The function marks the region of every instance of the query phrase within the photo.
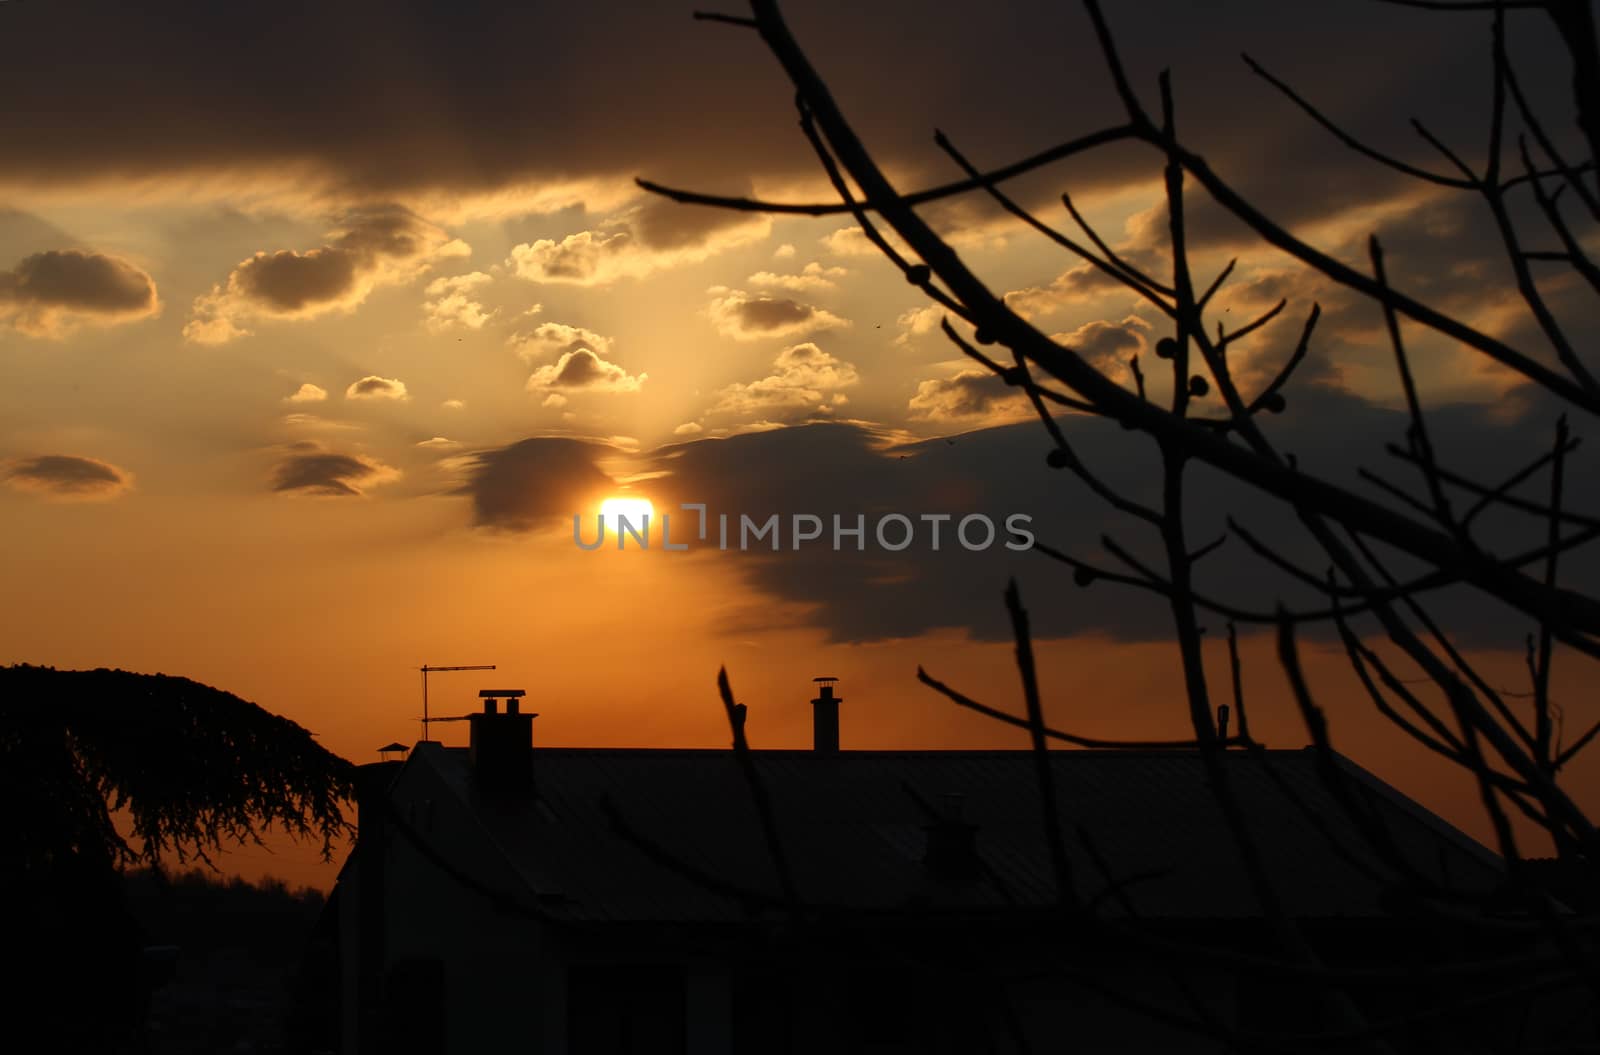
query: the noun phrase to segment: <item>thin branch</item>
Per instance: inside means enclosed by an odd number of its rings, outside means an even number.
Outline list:
[[[1600,721],[1598,721],[1581,736],[1555,758],[1550,766],[1554,770],[1558,770],[1568,763],[1593,741],[1600,732]]]
[[[779,881],[785,904],[792,915],[799,916],[801,901],[767,789],[756,767],[747,742],[742,710],[735,702],[725,667],[719,670],[718,689],[732,734],[733,750],[757,810],[764,840]]]
[[[800,126],[803,134],[812,147],[833,186],[870,242],[895,266],[900,270],[907,281],[921,289],[924,294],[952,313],[964,318],[968,317],[966,310],[948,295],[933,285],[930,270],[925,264],[914,265],[907,261],[879,231],[861,206],[857,203],[834,158],[816,129],[812,113],[802,97],[797,94],[796,105],[800,115]]]
[[[1247,745],[1252,745],[1242,681],[1242,668],[1238,648],[1236,624],[1230,619],[1227,624],[1227,637],[1233,700],[1237,721],[1237,738]]]
[[[706,11],[695,11],[692,15],[693,20],[726,24],[749,29],[759,29],[759,24],[753,19],[746,17]]]
[[[1071,862],[1066,853],[1061,824],[1059,802],[1055,791],[1053,767],[1045,734],[1045,724],[1034,662],[1028,616],[1022,605],[1016,581],[1011,579],[1004,596],[1013,627],[1017,665],[1023,688],[1042,813],[1042,821],[1055,877],[1057,900],[1063,908],[1075,906],[1078,901]]]
[[[1127,286],[1170,315],[1172,310],[1161,295],[1161,290],[1146,276],[1120,259],[1105,246],[1096,233],[1079,219],[1079,224],[1106,256],[1104,260],[1030,213],[992,183],[982,183],[983,189],[1006,211],[1037,231],[1081,258],[1109,277]],[[942,131],[936,131],[935,142],[972,180],[983,180],[980,173]],[[1071,201],[1063,194],[1063,201]]]
[[[1436,460],[1393,306],[1385,299],[1381,301],[1385,323],[1395,357],[1397,370],[1402,383],[1411,424],[1409,436],[1433,503],[1433,514],[1438,521],[1465,542],[1466,537],[1455,520],[1448,500],[1444,493],[1436,466]],[[1382,250],[1376,235],[1369,237],[1369,255],[1379,289],[1388,290]]]
[[[1241,55],[1242,60],[1255,74],[1266,81],[1347,147],[1381,164],[1415,178],[1439,185],[1459,189],[1473,189],[1475,181],[1445,176],[1422,169],[1399,160],[1366,145],[1345,131],[1287,84],[1270,73],[1246,53]]]
[[[1287,299],[1281,299],[1274,306],[1249,323],[1236,330],[1221,334],[1217,343],[1218,350],[1222,349],[1264,326],[1278,316],[1288,304]],[[1197,303],[1197,311],[1201,305]]]
[[[1480,496],[1485,500],[1543,518],[1550,516],[1550,509],[1545,505],[1506,493],[1528,477],[1549,458],[1547,454],[1537,462],[1497,487],[1489,488],[1453,471],[1436,466],[1435,470],[1443,481]],[[1600,529],[1600,518],[1563,510],[1558,515],[1562,523],[1588,529],[1580,538],[1587,540],[1596,529]],[[1393,445],[1386,445],[1386,452],[1401,460],[1414,461],[1416,457],[1414,453]],[[1562,548],[1571,548],[1572,543],[1570,539]],[[1574,440],[1570,449],[1575,448],[1578,441]],[[1545,550],[1541,549],[1538,553],[1542,556]]]
[[[1026,387],[1030,396],[1036,396],[1084,413],[1099,414],[1098,410],[1093,405],[1045,388],[1033,381],[1030,373],[1025,380],[1017,380],[1015,368],[1007,368],[975,347],[958,333],[946,318],[941,321],[941,330],[961,351],[1010,384],[1020,384]]]
[[[1560,534],[1560,513],[1563,506],[1565,454],[1569,439],[1566,416],[1558,417],[1552,454],[1547,545],[1551,549],[1546,559],[1544,582],[1548,586],[1554,586],[1558,573],[1559,551],[1556,547]],[[1553,657],[1551,632],[1548,624],[1542,623],[1539,628],[1538,651],[1533,688],[1536,719],[1536,753],[1539,758],[1548,760],[1552,758],[1553,729],[1551,723],[1550,676]]]
[[[1197,304],[1199,308],[1204,309],[1212,298],[1222,287],[1237,265],[1237,258],[1232,258],[1198,299]]]
[[[1536,203],[1564,247],[1563,253],[1551,255],[1570,266],[1580,274],[1595,292],[1600,292],[1600,270],[1584,249],[1566,222],[1554,194],[1545,193],[1542,183],[1533,172],[1533,163],[1528,151],[1525,137],[1519,137],[1518,143],[1520,156],[1529,179],[1529,185]],[[1537,259],[1536,254],[1524,252],[1524,259]],[[1581,187],[1582,185],[1568,182],[1566,186]]]
[[[1113,264],[1133,275],[1152,288],[1170,297],[1175,294],[1175,290],[1139,269],[1121,257],[1100,237],[1097,231],[1083,216],[1075,206],[1069,193],[1063,191],[1060,196],[1063,206],[1077,225]]]
[[[1193,750],[1197,743],[1193,740],[1118,740],[1090,737],[1063,731],[1046,725],[1041,728],[1041,736],[1082,748],[1103,750],[1156,751],[1175,750]],[[957,705],[1008,725],[1023,729],[1032,728],[1027,718],[1016,716],[977,701],[929,674],[919,665],[917,672],[917,680],[942,695]]]
[[[858,203],[859,208],[880,213],[887,207],[914,207],[1004,182],[1037,169],[1108,144],[1133,138],[1131,126],[1124,125],[1102,130],[1066,142],[983,174],[978,178],[970,178],[887,199],[868,198]],[[849,205],[837,202],[785,203],[744,197],[708,194],[665,185],[640,177],[634,181],[641,189],[676,202],[742,211],[813,216],[838,215],[854,211]]]
[[[1553,459],[1555,452],[1551,451],[1542,454],[1530,464],[1514,473],[1493,488],[1479,488],[1481,496],[1461,519],[1465,528],[1481,513],[1496,503],[1504,501],[1508,492],[1528,479]],[[1567,444],[1561,453],[1569,453],[1577,449],[1581,441],[1575,438]],[[1454,484],[1448,473],[1444,473],[1445,478]],[[1529,510],[1542,513],[1538,508]]]
[[[1592,165],[1588,163],[1578,166],[1570,165],[1551,139],[1523,92],[1513,67],[1508,64],[1506,68],[1506,84],[1518,108],[1524,124],[1533,135],[1545,155],[1596,220],[1600,220],[1600,198],[1596,197],[1582,179],[1581,174],[1592,169]]]

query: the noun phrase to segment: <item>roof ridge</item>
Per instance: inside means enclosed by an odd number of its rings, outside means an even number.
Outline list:
[[[1384,796],[1398,808],[1465,852],[1498,869],[1504,868],[1504,861],[1494,851],[1339,751],[1330,749],[1332,755],[1338,765],[1370,789]]]

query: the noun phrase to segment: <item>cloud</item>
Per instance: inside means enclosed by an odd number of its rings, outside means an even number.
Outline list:
[[[425,449],[442,450],[452,450],[459,449],[464,445],[457,441],[439,436],[434,437],[417,443],[416,447]]]
[[[107,324],[125,322],[158,314],[160,306],[154,281],[149,274],[130,263],[108,255],[76,249],[37,252],[22,259],[12,270],[0,270],[0,319],[29,336],[62,337],[74,324],[86,321]]]
[[[568,400],[561,390],[619,393],[638,391],[648,376],[642,373],[635,377],[607,358],[611,352],[613,340],[588,329],[557,322],[547,322],[529,332],[516,334],[506,342],[527,362],[555,359],[535,369],[526,385],[528,392],[545,394],[544,406],[554,408],[565,406]]]
[[[1039,541],[1105,566],[1117,566],[1100,541],[1110,533],[1139,560],[1161,567],[1160,540],[1127,530],[1128,521],[1071,476],[1045,461],[1053,443],[1037,422],[1025,422],[910,443],[898,442],[878,429],[854,424],[815,424],[671,444],[647,455],[638,470],[666,472],[655,495],[639,484],[657,504],[686,495],[736,524],[742,514],[759,523],[774,512],[784,518],[782,548],[716,553],[769,603],[756,609],[795,611],[834,641],[852,642],[911,637],[942,628],[959,628],[982,640],[1010,640],[1002,592],[1013,575],[1021,583],[1037,637],[1103,634],[1121,640],[1171,640],[1170,612],[1161,596],[1104,582],[1076,586],[1071,570],[1035,552],[967,551],[956,542],[956,525],[966,515],[985,514],[1003,539],[1005,517],[1025,513]],[[1277,444],[1308,470],[1385,503],[1357,474],[1408,428],[1404,410],[1387,408],[1322,384],[1290,383],[1288,411],[1265,422]],[[1501,479],[1546,450],[1559,406],[1535,396],[1506,407],[1441,403],[1429,408],[1430,434],[1449,464],[1470,466],[1485,479]],[[1290,507],[1198,464],[1189,471],[1188,529],[1196,540],[1217,538],[1232,518],[1268,540],[1289,560],[1313,568],[1326,563]],[[1137,502],[1160,504],[1160,455],[1146,437],[1105,420],[1073,414],[1056,421],[1099,478]],[[1275,570],[1234,539],[1196,565],[1196,590],[1269,615],[1280,602],[1291,610],[1325,604],[1316,590]],[[1426,604],[1468,643],[1515,648],[1524,630],[1499,607],[1464,587],[1430,594]],[[1541,545],[1542,521],[1507,514],[1479,529],[1487,552],[1523,552]],[[877,544],[872,525],[893,511],[916,521],[915,544],[897,553]],[[828,536],[795,550],[789,518],[796,513],[822,517]],[[1600,554],[1583,553],[1571,567],[1571,586],[1588,590],[1600,575]],[[838,551],[831,546],[832,516],[851,527],[860,514],[868,525],[863,550],[847,537]],[[936,551],[922,514],[949,514]],[[1396,562],[1391,569],[1405,578],[1420,572],[1413,562]],[[1221,633],[1220,618],[1202,617],[1211,633]],[[1305,633],[1322,639],[1328,626],[1307,626]],[[1584,513],[1592,513],[1599,500],[1586,495]]]
[[[469,255],[470,248],[400,204],[372,204],[349,209],[328,236],[328,244],[308,250],[261,251],[237,265],[226,280],[194,301],[191,317],[183,332],[186,339],[203,344],[219,344],[250,334],[245,324],[255,319],[302,319],[357,308],[376,287],[409,282],[441,259]]]
[[[976,368],[964,370],[950,377],[922,380],[908,405],[912,418],[932,422],[951,422],[988,425],[1032,416],[1034,412],[1026,397],[1016,388],[1006,385],[998,376],[987,370]]]
[[[947,313],[941,306],[931,304],[924,307],[909,309],[897,317],[896,323],[901,332],[896,337],[894,343],[907,348],[913,339],[940,332],[941,324]]]
[[[341,453],[324,449],[313,443],[294,444],[274,469],[271,485],[272,491],[283,494],[334,497],[362,497],[367,489],[399,478],[399,471],[362,455]]]
[[[948,198],[931,204],[922,209],[923,219],[947,242],[960,249],[993,251],[1006,248],[1006,234],[1020,229],[1020,223],[987,199]],[[827,254],[846,258],[882,256],[882,251],[858,224],[836,229],[818,240]],[[914,263],[921,258],[887,223],[876,223],[877,233],[904,258]]]
[[[837,281],[849,275],[848,269],[836,266],[826,266],[814,261],[809,263],[798,273],[777,273],[765,271],[749,275],[748,282],[752,285],[764,288],[778,288],[798,292],[816,292],[837,289]]]
[[[528,391],[537,393],[560,389],[618,393],[639,391],[648,376],[643,373],[632,377],[620,366],[600,357],[587,347],[563,353],[556,362],[539,368],[530,377],[527,383]]]
[[[551,322],[542,324],[530,332],[514,334],[507,342],[525,360],[530,362],[581,350],[587,350],[601,356],[609,355],[612,341],[586,328]]]
[[[298,403],[321,402],[327,400],[327,392],[319,386],[309,383],[303,383],[294,393],[284,398],[286,402]]]
[[[834,357],[810,341],[784,348],[773,361],[773,373],[756,381],[729,385],[716,393],[708,413],[749,414],[758,412],[769,414],[776,410],[813,411],[827,413],[848,400],[839,390],[858,384],[859,376],[855,367]]]
[[[604,444],[559,437],[537,437],[473,455],[468,465],[468,479],[460,492],[471,498],[474,525],[504,530],[525,531],[563,520],[593,504],[615,485],[613,479],[597,467],[599,458],[616,452]]]
[[[767,54],[743,51],[664,9],[628,4],[515,5],[459,0],[405,4],[350,0],[331,15],[322,7],[277,6],[268,21],[255,6],[178,0],[155,11],[110,0],[6,4],[8,31],[29,44],[0,67],[0,98],[26,98],[32,86],[52,84],[48,122],[26,107],[0,111],[0,183],[50,189],[113,185],[185,195],[209,184],[226,193],[295,193],[304,197],[533,196],[552,184],[581,185],[643,173],[683,185],[727,190],[728,170],[784,181],[817,173],[785,112],[781,77]],[[1428,14],[1376,9],[1353,18],[1339,8],[1254,3],[1118,6],[1110,21],[1130,71],[1177,70],[1185,139],[1287,226],[1343,197],[1384,191],[1386,178],[1240,69],[1238,52],[1257,54],[1354,134],[1423,164],[1437,164],[1396,113],[1415,114],[1447,143],[1478,142],[1483,109],[1466,103],[1481,96],[1487,17],[1452,19],[1448,33]],[[1081,8],[1030,0],[1010,18],[974,21],[955,4],[919,5],[914,35],[899,5],[819,4],[805,40],[859,133],[907,190],[948,179],[948,163],[926,143],[925,128],[943,126],[973,158],[999,164],[1094,127],[1115,103]],[[1072,160],[1073,193],[1119,187],[1159,166],[1159,157],[1112,149]],[[1548,35],[1514,33],[1514,55],[1527,57],[1526,87],[1536,100],[1569,100],[1563,63],[1548,60]],[[1370,53],[1370,76],[1353,79],[1330,55]],[[967,57],[1025,55],[1041,61],[963,63]],[[561,41],[531,53],[529,41]]]
[[[400,380],[381,377],[376,375],[369,375],[350,384],[345,392],[345,398],[351,400],[387,400],[402,401],[410,399],[405,384]]]
[[[717,210],[686,208],[666,200],[652,199],[608,219],[595,229],[580,231],[560,239],[540,239],[513,247],[507,264],[517,276],[535,282],[593,286],[606,285],[623,278],[639,278],[666,268],[702,261],[721,252],[760,241],[769,235],[772,223],[768,217]]]
[[[847,327],[851,324],[824,309],[789,299],[725,289],[712,291],[719,294],[709,303],[706,313],[721,334],[738,340],[795,337],[818,331]]]
[[[1074,350],[1109,377],[1116,377],[1127,370],[1126,364],[1127,358],[1145,349],[1151,328],[1147,321],[1137,315],[1128,315],[1120,321],[1091,321],[1070,332],[1054,334],[1052,340]]]
[[[13,489],[55,500],[76,501],[100,501],[117,497],[133,487],[133,476],[127,471],[104,461],[80,456],[56,454],[23,458],[0,464],[0,477]]]
[[[796,249],[794,245],[789,243],[785,243],[780,245],[773,251],[773,259],[792,259],[796,254]]]
[[[1007,305],[1019,314],[1030,320],[1056,312],[1068,307],[1085,304],[1117,289],[1126,289],[1119,282],[1106,276],[1098,269],[1086,263],[1067,268],[1046,285],[1026,287],[1006,293],[1004,299]],[[1137,296],[1130,292],[1129,297]]]
[[[453,328],[480,329],[497,314],[497,309],[485,312],[483,304],[473,299],[471,293],[492,282],[492,276],[483,272],[472,272],[464,275],[435,278],[425,289],[424,311],[426,328],[432,333],[443,333]]]
[[[441,403],[441,408],[449,410],[460,410],[465,408],[465,402],[459,399],[447,399]]]
[[[842,257],[866,257],[880,255],[882,251],[869,240],[861,227],[854,225],[838,229],[820,238],[819,243],[829,254]],[[919,258],[892,228],[879,224],[879,233],[903,256],[913,261]]]
[[[690,421],[676,426],[673,431],[673,435],[684,436],[695,436],[704,432],[703,426],[697,422]]]

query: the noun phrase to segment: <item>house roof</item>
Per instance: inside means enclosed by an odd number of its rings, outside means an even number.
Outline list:
[[[471,777],[467,751],[422,742],[406,765],[432,767],[472,810],[527,889],[519,893],[557,918],[592,921],[738,921],[782,896],[747,779],[730,750],[536,749],[536,796],[481,796]],[[805,751],[755,751],[750,757],[770,801],[799,895],[805,903],[879,912],[919,907],[979,911],[1054,903],[1054,873],[1042,823],[1034,756],[1026,751],[849,751],[827,756]],[[1101,895],[1106,913],[1165,919],[1242,919],[1261,915],[1198,753],[1051,751],[1050,762],[1075,887],[1084,899]],[[1322,780],[1312,751],[1279,750],[1225,755],[1225,765],[1287,911],[1302,918],[1386,916],[1379,899],[1394,872],[1378,860],[1358,824]],[[1499,858],[1359,767],[1340,758],[1345,790],[1416,872],[1446,887],[1482,892],[1499,885]],[[930,878],[922,862],[930,810],[952,793],[961,795],[986,872],[981,879],[957,883]],[[617,816],[635,836],[618,833]]]

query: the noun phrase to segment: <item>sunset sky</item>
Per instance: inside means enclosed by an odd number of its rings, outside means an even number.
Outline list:
[[[1029,515],[1039,540],[1103,561],[1102,533],[1152,555],[1156,543],[1044,460],[1049,441],[1022,399],[974,366],[939,331],[940,314],[842,218],[775,218],[678,205],[641,193],[634,178],[782,200],[828,200],[829,187],[795,122],[792,89],[753,33],[691,20],[689,2],[119,3],[13,0],[0,7],[0,488],[0,661],[182,673],[289,715],[356,762],[418,734],[419,665],[495,663],[494,674],[436,676],[434,713],[464,714],[484,686],[527,687],[542,744],[654,746],[726,743],[714,675],[726,663],[758,747],[807,744],[812,676],[840,676],[846,747],[1024,746],[1025,736],[962,713],[914,682],[918,663],[989,704],[1020,710],[1001,591],[1014,574],[1035,617],[1051,721],[1092,736],[1183,737],[1188,724],[1163,602],[1101,584],[1082,588],[1043,555],[961,547],[763,552],[582,552],[570,523],[612,497],[706,504],[711,514]],[[1370,5],[1130,0],[1108,6],[1138,88],[1153,102],[1157,71],[1172,68],[1185,140],[1299,236],[1355,263],[1376,231],[1389,249],[1395,285],[1543,357],[1480,202],[1399,176],[1345,150],[1239,61],[1244,51],[1379,146],[1430,168],[1446,164],[1408,126],[1412,116],[1477,162],[1489,93],[1487,20]],[[940,127],[978,164],[992,167],[1121,119],[1081,10],[1074,3],[791,0],[785,12],[848,115],[904,190],[958,177],[931,137]],[[1194,192],[1194,259],[1204,281],[1238,257],[1214,316],[1242,321],[1286,296],[1290,307],[1237,352],[1247,389],[1286,357],[1314,299],[1324,308],[1319,338],[1271,431],[1306,464],[1350,482],[1362,464],[1405,477],[1382,448],[1405,430],[1380,314],[1256,243]],[[1151,349],[1166,320],[976,197],[926,210],[971,265],[1037,325],[1131,384],[1125,361],[1138,354],[1163,394]],[[1441,450],[1490,477],[1548,446],[1554,412],[1474,357],[1418,332],[1412,350]],[[1049,169],[1009,188],[1053,224],[1067,225],[1061,191],[1130,259],[1165,266],[1160,157],[1122,146]],[[1482,838],[1469,789],[1385,730],[1326,637],[1311,637],[1307,661],[1342,749]],[[1448,596],[1460,636],[1505,686],[1524,689],[1523,623],[1465,594]],[[1276,747],[1305,742],[1269,640],[1245,634],[1246,679],[1259,734]],[[1191,532],[1209,542],[1228,518],[1290,532],[1287,511],[1196,470]],[[1104,475],[1136,489],[1152,483],[1150,444],[1109,425],[1070,415],[1062,421]],[[1230,543],[1201,567],[1208,582],[1262,607],[1309,598]],[[1555,37],[1533,18],[1513,20],[1511,47],[1564,129],[1570,107]],[[1581,661],[1563,656],[1554,676],[1572,730],[1596,716]],[[1593,308],[1553,271],[1546,294],[1578,336],[1594,336]],[[293,853],[250,852],[237,867],[323,878]],[[1208,660],[1220,701],[1228,685],[1223,623],[1208,621]]]

